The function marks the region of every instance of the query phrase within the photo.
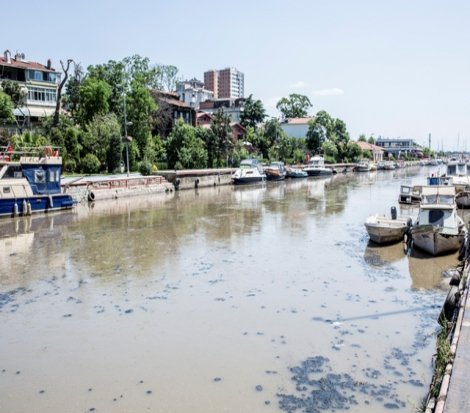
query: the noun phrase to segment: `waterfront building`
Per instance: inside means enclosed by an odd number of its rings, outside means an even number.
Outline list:
[[[219,110],[223,110],[226,114],[230,115],[232,122],[240,123],[241,117],[241,113],[243,109],[245,101],[245,98],[239,98],[235,99],[231,98],[225,99],[217,99],[210,101],[200,102],[199,109],[210,114],[217,112]]]
[[[306,117],[302,118],[289,118],[285,120],[281,123],[281,127],[286,134],[290,137],[299,138],[306,138],[307,132],[309,127],[309,123],[312,119],[312,117]]]
[[[363,152],[369,152],[372,154],[372,158],[373,162],[377,163],[378,162],[383,161],[384,151],[382,147],[362,141],[357,141],[359,142],[356,142]]]
[[[159,134],[163,138],[167,137],[172,130],[177,121],[181,119],[186,123],[196,127],[196,112],[193,107],[179,99],[179,95],[174,92],[166,92],[158,90],[152,90],[151,93],[157,104],[161,115],[155,132]]]
[[[383,138],[379,137],[376,142],[376,145],[384,149],[386,157],[393,157],[398,160],[402,155],[417,156],[423,155],[418,145],[414,141],[413,139],[407,138]]]
[[[210,90],[204,88],[204,83],[198,80],[193,78],[193,79],[180,82],[177,83],[176,88],[176,92],[178,95],[180,100],[184,102],[192,107],[197,110],[201,102],[214,99],[214,93]]]
[[[36,125],[42,118],[53,115],[56,106],[58,85],[60,81],[61,74],[52,67],[50,58],[45,65],[35,62],[27,60],[24,53],[16,53],[13,57],[8,49],[0,57],[0,83],[5,80],[10,80],[19,84],[25,96],[24,103],[21,107],[15,108],[14,113],[17,118],[22,118],[28,124]]]
[[[244,98],[244,74],[235,68],[231,67],[220,70],[209,70],[204,73],[204,82],[205,88],[213,92],[215,99],[229,99]]]

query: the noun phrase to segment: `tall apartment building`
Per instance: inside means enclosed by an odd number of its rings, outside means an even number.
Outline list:
[[[236,98],[240,98],[244,97],[244,74],[236,69],[234,68],[226,68],[221,70],[212,70],[204,72],[204,84],[206,89],[213,91],[215,99]]]

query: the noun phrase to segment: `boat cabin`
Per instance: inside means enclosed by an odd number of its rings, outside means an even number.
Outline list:
[[[422,190],[420,209],[418,219],[420,225],[428,225],[437,226],[443,228],[448,228],[450,232],[458,232],[458,228],[456,228],[456,217],[457,213],[455,199],[455,188],[452,186],[424,186]]]

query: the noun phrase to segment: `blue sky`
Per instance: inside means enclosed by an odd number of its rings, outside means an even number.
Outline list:
[[[186,78],[196,77],[202,79],[204,70],[233,66],[245,73],[245,92],[262,101],[271,116],[279,115],[274,105],[278,99],[291,93],[306,94],[312,102],[311,114],[324,110],[345,121],[352,138],[356,139],[361,134],[389,137],[410,137],[425,145],[431,132],[433,149],[470,149],[470,5],[469,1],[419,0],[357,0],[223,1],[82,0],[74,3],[52,0],[37,1],[24,0],[20,3],[10,2],[2,5],[2,23],[1,48],[25,53],[28,59],[45,63],[51,57],[55,67],[60,68],[59,59],[72,58],[84,67],[135,54],[149,57],[152,63],[172,64],[178,67],[181,75]]]

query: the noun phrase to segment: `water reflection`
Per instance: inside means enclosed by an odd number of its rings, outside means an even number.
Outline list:
[[[384,211],[397,199],[400,179],[420,179],[401,171],[391,174],[341,174],[328,178],[296,180],[243,187],[218,187],[80,205],[71,214],[1,222],[0,310],[2,362],[0,369],[0,398],[9,413],[23,412],[34,404],[35,412],[64,411],[160,411],[205,413],[279,410],[301,400],[299,412],[318,407],[322,400],[339,400],[343,395],[356,403],[334,405],[355,412],[385,412],[392,408],[410,413],[426,391],[434,345],[435,320],[442,291],[419,291],[425,284],[414,280],[414,273],[422,270],[419,257],[405,257],[400,243],[386,248],[367,245],[363,221],[373,210]],[[329,383],[323,398],[311,405],[296,388],[296,384],[308,385],[310,366],[315,369],[316,381],[309,384]]]

